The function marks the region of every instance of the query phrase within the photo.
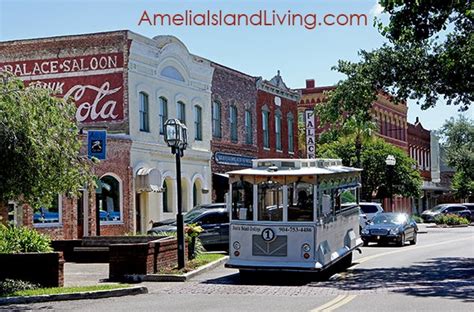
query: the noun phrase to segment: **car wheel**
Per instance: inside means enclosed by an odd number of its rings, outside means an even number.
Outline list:
[[[363,241],[363,246],[368,246],[369,244],[369,242],[364,240]]]
[[[403,247],[405,243],[405,235],[403,232],[400,237],[400,241],[398,242],[398,246]]]
[[[414,232],[413,238],[410,242],[411,245],[415,245],[417,242],[417,234],[418,233]]]

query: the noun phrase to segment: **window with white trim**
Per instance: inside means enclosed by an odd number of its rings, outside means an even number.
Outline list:
[[[121,186],[119,181],[114,177],[110,175],[105,175],[99,180],[99,184],[96,191],[96,209],[99,209],[100,222],[113,222],[122,221],[121,199],[122,195]]]
[[[149,132],[149,99],[148,94],[144,93],[145,92],[140,92],[139,95],[139,105],[140,127],[140,131],[147,132]]]
[[[166,121],[168,118],[168,102],[166,98],[164,97],[160,97],[159,100],[159,128],[160,134],[164,134],[164,125]]]
[[[196,105],[194,107],[194,113],[195,133],[195,140],[201,141],[202,139],[202,109],[200,106]]]
[[[178,119],[184,124],[186,124],[186,105],[182,101],[178,101],[177,104],[177,119]]]

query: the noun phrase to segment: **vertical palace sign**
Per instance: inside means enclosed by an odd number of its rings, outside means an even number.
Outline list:
[[[123,75],[123,53],[111,53],[94,55],[49,59],[20,61],[0,63],[0,70],[12,72],[27,84],[50,89],[59,96],[73,100],[77,107],[76,118],[78,122],[85,123],[122,121],[124,116],[123,98],[124,94]]]
[[[315,154],[315,125],[314,110],[306,110],[305,113],[305,118],[306,140],[306,146],[307,158],[314,159],[316,155]]]

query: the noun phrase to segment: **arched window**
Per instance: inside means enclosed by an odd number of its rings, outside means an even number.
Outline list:
[[[181,73],[174,67],[170,66],[165,66],[167,67],[163,68],[160,74],[165,77],[175,80],[184,82],[185,80]]]
[[[186,122],[186,108],[185,103],[181,102],[183,101],[178,101],[177,104],[177,119],[179,119],[184,125]]]
[[[270,149],[269,134],[269,116],[270,112],[269,111],[264,109],[262,112],[262,120],[263,140],[263,147],[268,149],[269,147]]]
[[[246,138],[246,144],[253,144],[253,132],[252,117],[251,112],[250,110],[246,110],[245,113],[245,120]]]
[[[149,99],[148,94],[144,93],[145,92],[140,92],[139,95],[139,107],[140,127],[140,131],[149,132]]]
[[[237,113],[237,108],[235,105],[231,105],[230,108],[230,123],[231,141],[233,142],[237,142],[238,140],[238,136]]]
[[[281,113],[280,111],[276,111],[275,116],[275,136],[276,146],[276,150],[280,151],[282,150],[281,131]]]
[[[164,125],[166,121],[168,118],[168,102],[166,98],[162,97],[160,97],[159,100],[159,122],[160,134],[164,134]]]
[[[162,204],[164,214],[165,213],[172,212],[171,206],[170,195],[170,191],[168,187],[168,179],[165,179],[163,182]]]
[[[212,129],[213,137],[217,138],[221,138],[221,105],[220,103],[215,101],[212,106]]]
[[[288,137],[288,152],[290,153],[294,152],[294,128],[294,119],[292,114],[290,112],[287,117],[287,125],[288,131],[287,129]]]
[[[194,107],[194,113],[195,133],[195,140],[197,140],[201,141],[202,139],[202,109],[200,106],[196,105]]]
[[[96,191],[96,209],[98,209],[100,214],[100,222],[115,221],[122,221],[121,208],[121,191],[120,182],[114,177],[110,175],[105,175],[100,179],[99,184]]]

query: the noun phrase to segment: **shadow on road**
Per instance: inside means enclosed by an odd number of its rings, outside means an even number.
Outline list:
[[[449,257],[433,258],[423,262],[407,267],[378,268],[370,269],[353,269],[351,273],[347,277],[342,280],[312,284],[311,286],[318,287],[331,287],[348,291],[386,289],[392,292],[415,296],[426,297],[440,297],[454,299],[461,299],[467,302],[474,302],[474,260],[471,258]]]

